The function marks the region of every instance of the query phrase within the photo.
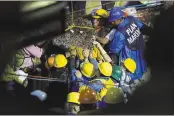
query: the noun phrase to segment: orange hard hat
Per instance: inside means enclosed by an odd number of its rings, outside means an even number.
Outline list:
[[[51,67],[54,65],[54,60],[56,59],[52,56],[50,57],[49,57],[47,61],[50,68]]]
[[[89,88],[87,88],[83,90],[80,92],[79,102],[82,104],[93,104],[97,102],[97,96],[96,92]]]

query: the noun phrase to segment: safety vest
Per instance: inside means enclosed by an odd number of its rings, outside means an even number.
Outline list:
[[[102,8],[101,1],[102,0],[95,0],[97,1],[92,0],[88,0],[87,2],[86,0],[86,6],[85,7],[86,11],[86,15],[90,14],[93,9],[98,8]]]

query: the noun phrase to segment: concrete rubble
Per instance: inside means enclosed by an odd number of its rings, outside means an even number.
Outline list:
[[[53,40],[53,44],[57,46],[64,45],[66,48],[72,45],[78,46],[84,48],[90,48],[88,47],[92,45],[91,40],[93,33],[94,35],[94,30],[89,29],[77,28],[72,28],[72,29],[65,32],[66,33],[62,35],[54,38]],[[154,8],[150,8],[150,9],[139,10],[137,11],[137,15],[142,16],[138,18],[143,21],[143,22],[149,26],[153,26],[152,25],[154,21],[154,17],[159,14],[159,10],[158,10]],[[92,26],[90,21],[86,19],[83,18],[83,12],[79,11],[81,12],[78,12],[74,13],[74,18],[73,20],[75,25],[78,26],[86,26],[90,27]],[[73,24],[72,19],[72,15],[70,14],[67,15],[66,23],[66,27],[71,26]]]

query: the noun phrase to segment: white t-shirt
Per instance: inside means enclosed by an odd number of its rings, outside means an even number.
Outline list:
[[[112,29],[106,36],[106,38],[110,41],[112,41],[114,37],[114,35],[116,31],[116,29]]]

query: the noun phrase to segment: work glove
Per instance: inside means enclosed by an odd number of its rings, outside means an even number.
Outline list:
[[[96,36],[93,35],[92,38],[93,41],[96,41]]]
[[[83,56],[86,58],[90,57],[89,56],[90,50],[89,49],[85,49],[83,52]]]
[[[80,60],[84,60],[83,51],[83,49],[78,47],[76,49],[77,55]]]
[[[80,71],[78,70],[76,70],[75,75],[77,78],[81,79],[82,77],[82,75]]]
[[[15,80],[20,84],[21,84],[25,87],[27,87],[28,83],[28,82],[27,78],[28,74],[21,70],[18,70],[14,73],[16,73],[16,75],[20,76]]]
[[[95,45],[99,45],[100,43],[96,41],[93,41],[94,46]]]
[[[107,89],[103,87],[100,91],[99,94],[99,98],[97,98],[101,101],[104,96],[106,95],[107,91]]]
[[[99,61],[103,60],[103,58],[98,48],[94,45],[93,48],[94,52],[94,56],[98,57],[96,59]]]
[[[76,52],[76,47],[75,46],[71,46],[69,50],[70,51],[70,55],[76,57],[77,53]]]
[[[65,56],[66,58],[70,57],[70,52],[65,52]]]
[[[84,90],[88,89],[89,87],[85,85],[82,85],[79,89],[78,93],[79,91],[79,93],[83,91]]]

